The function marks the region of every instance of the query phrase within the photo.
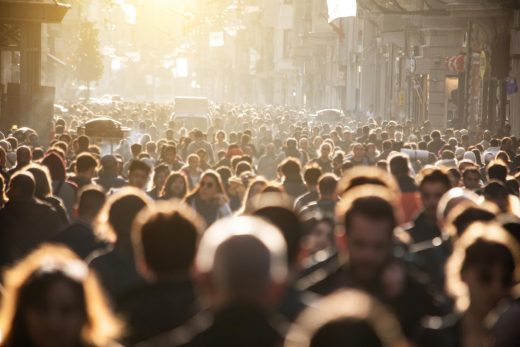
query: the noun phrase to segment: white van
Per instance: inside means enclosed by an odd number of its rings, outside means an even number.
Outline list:
[[[169,119],[175,121],[178,127],[184,127],[188,129],[188,131],[196,128],[204,132],[205,132],[211,127],[212,123],[210,115],[210,104],[208,98],[200,97],[176,97],[175,102],[174,111]]]

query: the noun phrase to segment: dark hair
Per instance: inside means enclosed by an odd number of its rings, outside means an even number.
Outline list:
[[[463,234],[467,227],[474,222],[479,221],[487,222],[492,220],[496,217],[494,213],[486,209],[476,206],[468,206],[458,214],[452,219],[451,223],[454,227],[456,232],[459,237]]]
[[[99,213],[106,201],[106,194],[100,187],[96,185],[91,184],[83,187],[79,190],[77,199],[78,203],[78,212],[79,216],[89,216],[94,217]]]
[[[488,178],[489,180],[493,180],[494,179],[505,183],[507,178],[508,170],[507,166],[505,165],[500,161],[492,161],[487,167],[486,171],[487,171]]]
[[[76,171],[80,173],[84,172],[92,168],[93,168],[97,167],[98,163],[94,156],[92,154],[88,153],[81,153],[76,159]]]
[[[480,178],[480,172],[477,167],[471,166],[470,166],[463,170],[462,176],[464,179],[466,175],[469,174],[477,174]]]
[[[138,143],[133,143],[130,148],[133,156],[137,156],[142,150],[142,145]]]
[[[183,173],[179,172],[175,171],[177,172],[171,172],[169,176],[167,178],[163,187],[161,194],[161,199],[168,199],[175,198],[182,199],[186,196],[188,188],[188,183],[186,177]],[[174,195],[173,191],[171,191],[170,187],[176,179],[180,179],[182,180],[184,184],[184,188],[182,192],[179,196]]]
[[[437,139],[441,137],[441,135],[439,131],[437,130],[433,130],[430,135],[431,138],[433,139]]]
[[[304,172],[304,180],[306,184],[311,185],[317,185],[319,179],[322,174],[322,170],[318,167],[312,166],[311,167],[307,167]]]
[[[446,188],[447,191],[452,188],[452,185],[449,176],[446,172],[441,169],[432,167],[428,167],[421,170],[418,177],[419,183],[419,188],[422,188],[424,184],[433,183],[439,183],[443,184]]]
[[[253,212],[253,215],[265,218],[269,222],[279,228],[282,233],[287,245],[287,252],[288,264],[294,264],[300,251],[300,242],[304,231],[301,223],[297,215],[290,209],[280,206],[268,206],[259,209]],[[265,191],[268,187],[263,190]]]
[[[18,172],[12,176],[9,182],[9,189],[17,192],[20,196],[22,198],[26,199],[34,197],[35,191],[35,181],[31,172],[25,172],[21,171],[23,172]]]
[[[141,256],[145,263],[152,273],[156,274],[170,274],[178,272],[188,272],[193,263],[196,253],[199,237],[202,232],[202,224],[199,215],[188,206],[178,201],[174,202],[169,202],[164,205],[164,209],[151,209],[140,214],[134,225],[132,233],[132,238],[136,255]]]
[[[313,335],[310,341],[309,347],[335,347],[352,346],[375,347],[385,347],[372,326],[366,321],[361,319],[347,318],[343,319],[333,320],[320,327]]]
[[[462,262],[461,272],[463,272],[469,268],[476,267],[480,269],[481,271],[480,275],[482,280],[488,282],[491,280],[490,275],[491,270],[495,265],[499,265],[503,270],[502,276],[502,284],[509,287],[513,284],[514,272],[516,265],[514,257],[510,250],[506,245],[496,242],[479,238],[467,248],[463,263]]]
[[[44,157],[42,161],[42,165],[45,165],[49,170],[51,177],[52,181],[65,181],[66,177],[66,173],[65,164],[63,160],[59,155],[54,152],[50,152]]]
[[[43,199],[51,195],[52,195],[52,188],[47,168],[44,166],[36,164],[32,164],[26,168],[26,171],[30,172],[33,176],[35,184],[35,190],[34,194],[36,198]]]
[[[139,211],[145,207],[148,203],[142,196],[129,192],[125,192],[114,199],[109,207],[108,214],[108,222],[111,226],[118,239],[121,238],[126,238],[130,236],[130,230],[133,222]]]
[[[284,176],[285,177],[289,179],[299,178],[300,181],[301,179],[301,174],[300,176],[301,168],[300,163],[296,159],[290,158],[286,158],[280,165],[281,171]]]
[[[394,208],[390,202],[383,198],[378,196],[364,196],[354,199],[348,209],[345,211],[343,219],[345,228],[347,233],[348,234],[353,222],[354,217],[360,215],[372,220],[383,221],[387,221],[390,227],[388,231],[389,235],[393,235],[393,231],[396,225],[398,224]]]
[[[320,193],[320,195],[332,195],[336,191],[337,183],[338,185],[338,180],[337,176],[331,173],[326,173],[320,177],[318,184],[318,188]]]
[[[146,172],[147,175],[149,175],[151,171],[151,169],[144,161],[138,160],[132,160],[129,166],[129,174],[136,170],[140,170]]]
[[[389,162],[389,166],[391,174],[395,176],[408,176],[409,174],[409,162],[408,158],[404,155],[400,154],[396,154],[391,157]]]
[[[82,135],[77,138],[77,142],[80,150],[88,150],[88,148],[90,144],[89,138],[87,136],[83,135]]]

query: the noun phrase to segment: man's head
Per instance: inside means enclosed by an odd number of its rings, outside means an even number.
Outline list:
[[[129,186],[135,187],[140,189],[144,189],[148,181],[151,169],[144,161],[138,160],[133,160],[130,165],[129,170],[128,182]]]
[[[481,176],[479,171],[477,167],[473,166],[470,166],[465,169],[462,174],[463,184],[466,189],[473,190],[473,191],[479,189],[480,187]]]
[[[304,172],[304,180],[307,186],[310,187],[316,187],[318,184],[319,179],[322,174],[322,172],[320,168],[315,166],[311,166],[311,167],[306,168]]]
[[[139,155],[142,151],[142,145],[138,143],[134,143],[136,144],[132,144],[130,148],[131,148],[131,152],[133,157],[138,157]]]
[[[444,171],[438,168],[429,167],[422,169],[418,176],[418,183],[425,214],[431,218],[436,218],[437,208],[439,202],[442,196],[452,187],[449,175]]]
[[[104,191],[99,187],[95,185],[87,185],[79,190],[77,200],[77,214],[79,218],[84,221],[91,222],[95,219],[106,201],[106,195]]]
[[[84,135],[82,135],[78,137],[77,142],[79,151],[88,151],[89,145],[90,147],[90,142],[88,137]]]
[[[21,167],[26,165],[30,163],[32,158],[32,153],[30,147],[24,145],[17,148],[16,153],[17,162],[17,166]]]
[[[391,156],[389,161],[389,165],[390,173],[395,176],[397,177],[408,176],[410,171],[409,166],[409,161],[408,157],[402,154],[396,154],[392,156]]]
[[[338,179],[336,175],[331,173],[326,173],[320,177],[318,184],[318,189],[321,199],[328,200],[336,201],[337,199],[336,192],[336,188],[338,183]]]
[[[169,279],[177,275],[185,276],[189,273],[193,265],[199,239],[203,229],[203,223],[197,213],[189,206],[179,201],[170,201],[166,202],[161,202],[144,210],[137,216],[132,229],[132,240],[139,270],[147,277],[152,277],[157,280]]]
[[[89,153],[81,153],[76,159],[76,174],[90,179],[94,176],[96,168],[98,164],[94,156]]]
[[[272,307],[277,304],[280,295],[280,291],[287,278],[286,244],[281,233],[277,228],[260,218],[248,216],[242,216],[217,220],[204,234],[201,240],[195,261],[201,285],[216,306],[222,306],[235,302],[250,303],[265,307]]]
[[[502,182],[505,183],[506,181],[507,176],[508,172],[508,168],[507,167],[502,161],[497,160],[489,163],[486,169],[487,170],[488,180],[497,180]]]
[[[365,150],[363,145],[359,143],[356,143],[352,145],[352,152],[353,158],[354,158],[359,160],[363,158],[365,153]]]
[[[33,198],[35,193],[35,180],[32,174],[26,171],[16,173],[10,180],[9,187],[7,194],[8,198],[13,201],[22,201],[29,200]]]
[[[393,232],[398,220],[393,203],[393,194],[384,187],[369,185],[362,186],[353,188],[343,195],[342,199],[337,208],[337,219],[339,230],[343,230],[346,239],[350,270],[355,279],[363,283],[372,284],[377,280],[392,256],[393,246]]]

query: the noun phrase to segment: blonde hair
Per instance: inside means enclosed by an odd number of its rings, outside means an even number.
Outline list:
[[[459,311],[463,311],[467,309],[470,303],[469,290],[467,285],[462,278],[462,273],[466,264],[468,249],[478,242],[484,242],[490,244],[501,245],[509,251],[514,264],[511,287],[520,280],[520,246],[516,240],[499,224],[495,222],[484,223],[482,222],[475,222],[470,225],[459,239],[456,241],[454,249],[446,264],[446,286],[447,292],[455,298],[456,306]],[[494,259],[489,259],[490,264]]]
[[[59,274],[82,287],[84,296],[81,301],[84,306],[85,322],[81,332],[81,339],[85,346],[105,346],[119,337],[122,331],[122,324],[111,312],[100,285],[94,274],[83,261],[67,248],[60,246],[45,244],[31,253],[27,257],[5,272],[5,292],[0,313],[0,330],[2,334],[1,346],[10,346],[16,344],[16,330],[17,318],[24,312],[19,312],[21,303],[20,293],[36,276],[48,274]]]

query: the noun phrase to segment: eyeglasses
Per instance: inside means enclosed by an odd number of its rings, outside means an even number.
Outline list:
[[[209,188],[207,189],[212,189],[214,187],[214,183],[212,182],[201,182],[200,185],[201,189],[203,187]]]

